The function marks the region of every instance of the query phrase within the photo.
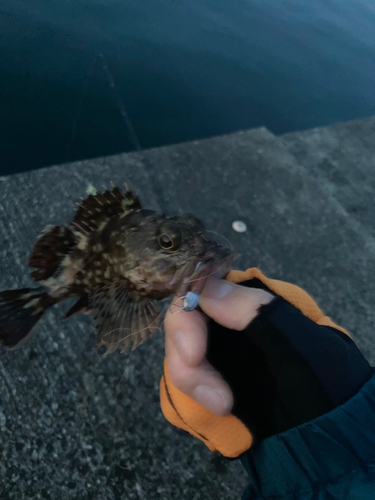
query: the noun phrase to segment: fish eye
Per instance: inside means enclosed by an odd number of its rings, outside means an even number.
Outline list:
[[[182,236],[181,231],[177,228],[170,228],[166,229],[162,229],[158,232],[157,237],[157,241],[159,245],[163,250],[174,251],[178,250],[180,248],[182,240]]]

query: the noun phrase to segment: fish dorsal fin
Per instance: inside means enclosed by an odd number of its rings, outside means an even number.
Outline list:
[[[133,349],[142,343],[155,332],[158,327],[158,319],[160,311],[155,302],[149,299],[140,296],[135,292],[129,293],[125,284],[117,283],[112,283],[98,286],[90,295],[89,300],[90,310],[94,317],[97,330],[97,346],[106,345],[107,349],[106,354],[114,351],[120,347],[122,353],[130,347]]]
[[[111,190],[107,189],[102,193],[98,192],[90,195],[79,204],[72,225],[73,229],[80,232],[89,233],[97,230],[102,224],[106,222],[115,215],[133,212],[131,211],[141,209],[141,205],[138,197],[130,191],[123,192],[116,186],[112,186]]]

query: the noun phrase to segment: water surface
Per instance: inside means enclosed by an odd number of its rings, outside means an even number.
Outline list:
[[[371,0],[231,0],[95,0],[55,0],[28,0],[13,2],[0,0],[0,97],[1,157],[0,174],[11,173],[69,161],[129,151],[137,147],[145,148],[216,135],[264,125],[277,134],[375,114],[375,3]],[[131,135],[124,113],[130,118],[136,138]]]

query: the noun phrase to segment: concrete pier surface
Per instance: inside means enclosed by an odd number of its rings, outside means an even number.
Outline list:
[[[72,163],[0,178],[0,289],[31,285],[27,263],[32,244],[46,224],[66,224],[73,215],[76,201],[84,195],[89,184],[99,188],[104,184],[128,182],[139,194],[145,207],[160,209],[171,214],[191,212],[203,219],[207,227],[229,239],[240,256],[235,268],[258,267],[268,276],[292,282],[303,287],[315,298],[326,313],[350,331],[370,361],[375,364],[375,116],[370,118],[276,137],[263,127],[225,136],[134,153]],[[0,499],[28,499],[127,500],[133,499],[238,500],[246,484],[246,476],[238,461],[228,461],[208,451],[204,444],[169,425],[162,416],[159,405],[159,382],[162,372],[164,340],[160,332],[128,356],[117,353],[104,358],[94,349],[95,336],[91,318],[77,316],[66,322],[60,322],[67,306],[61,305],[48,312],[28,344],[16,351],[0,350]],[[247,233],[235,233],[231,226],[235,219],[247,223]]]

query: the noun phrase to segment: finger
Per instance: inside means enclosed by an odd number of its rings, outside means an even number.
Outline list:
[[[167,361],[170,378],[174,386],[182,392],[196,401],[211,412],[220,416],[224,416],[229,413],[233,405],[233,396],[228,384],[224,381],[219,373],[205,360],[198,367],[190,367],[185,365],[181,360],[176,350],[172,349],[168,350]]]
[[[194,311],[190,313],[175,314],[167,313],[165,322],[166,344],[166,354],[170,377],[174,386],[216,415],[223,416],[230,412],[233,405],[233,397],[229,386],[205,359],[207,335],[206,323],[201,313]],[[182,335],[177,335],[178,331]]]
[[[275,297],[266,291],[259,289],[245,287],[212,277],[210,277],[207,282],[200,296],[199,305],[204,312],[218,323],[227,328],[241,331],[257,316],[259,307],[270,302]]]
[[[168,349],[171,343],[173,344],[184,364],[192,367],[197,366],[202,362],[206,352],[207,336],[206,322],[202,314],[195,310],[190,313],[185,312],[177,314],[173,314],[169,309],[164,322],[166,338],[166,351],[168,354]]]

